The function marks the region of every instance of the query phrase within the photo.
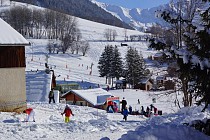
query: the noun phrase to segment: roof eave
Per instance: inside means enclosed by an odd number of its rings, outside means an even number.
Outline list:
[[[0,46],[31,46],[31,43],[26,43],[28,44],[0,44]]]

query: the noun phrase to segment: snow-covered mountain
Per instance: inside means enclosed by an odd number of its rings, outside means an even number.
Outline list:
[[[147,28],[152,26],[153,24],[157,24],[161,25],[166,26],[166,22],[161,19],[162,18],[157,18],[155,12],[161,9],[164,9],[168,7],[168,5],[161,5],[157,7],[155,7],[148,9],[144,9],[136,8],[130,9],[119,6],[102,3],[95,0],[90,0],[94,3],[108,12],[112,14],[121,20],[128,24],[134,28],[138,30],[143,31]]]

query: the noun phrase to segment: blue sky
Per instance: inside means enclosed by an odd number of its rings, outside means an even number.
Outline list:
[[[96,1],[105,3],[115,5],[121,6],[127,8],[139,8],[143,9],[146,8],[150,8],[161,5],[161,4],[165,4],[169,2],[171,0],[96,0]]]

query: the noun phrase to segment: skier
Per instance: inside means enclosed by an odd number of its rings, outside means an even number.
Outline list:
[[[24,110],[23,113],[26,113],[27,117],[26,115],[25,121],[28,122],[31,116],[32,118],[33,116],[33,122],[35,122],[35,116],[34,118],[35,114],[35,113],[33,109],[31,108],[27,108],[29,109]]]
[[[65,114],[65,123],[68,123],[70,121],[70,117],[71,115],[74,116],[74,113],[73,115],[72,111],[68,105],[67,104],[63,113],[61,113],[61,115]]]
[[[54,104],[55,102],[54,96],[53,87],[49,93],[49,97],[48,95],[49,99],[49,105],[51,102],[52,99]]]
[[[127,121],[128,111],[126,106],[122,113],[123,114],[123,118],[126,122]]]

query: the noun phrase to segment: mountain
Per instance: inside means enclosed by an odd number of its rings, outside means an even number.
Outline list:
[[[100,7],[88,0],[46,0],[13,0],[13,1],[26,3],[31,4],[42,7],[51,9],[57,11],[61,12],[85,19],[101,23],[105,24],[110,25],[121,27],[129,29],[133,29],[132,27],[120,20]]]
[[[112,14],[118,18],[122,21],[128,24],[134,28],[140,31],[144,31],[146,28],[150,27],[155,24],[159,24],[160,25],[165,26],[168,24],[160,18],[157,18],[155,12],[161,9],[164,9],[168,7],[170,5],[163,5],[156,7],[155,7],[148,9],[144,9],[136,8],[130,9],[119,6],[102,3],[95,0],[92,0],[90,1],[96,4],[103,9]]]

